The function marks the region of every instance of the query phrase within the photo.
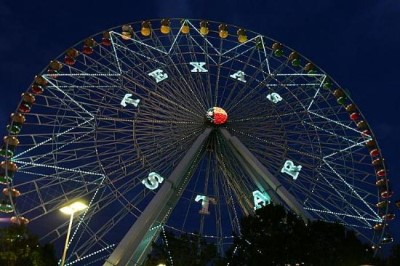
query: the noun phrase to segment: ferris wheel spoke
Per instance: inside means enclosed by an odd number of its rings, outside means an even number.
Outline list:
[[[236,73],[242,73],[246,78],[244,83],[241,79],[234,81],[233,86],[227,85],[229,83],[227,82],[223,90],[223,95],[225,95],[225,90],[228,89],[231,91],[225,96],[225,101],[227,105],[226,108],[228,111],[231,109],[230,105],[235,106],[235,102],[240,101],[247,96],[248,88],[251,88],[253,80],[256,80],[258,76],[261,78],[263,73],[263,69],[258,65],[254,66],[249,62],[253,59],[254,53],[256,55],[257,49],[252,46],[249,50],[245,51],[241,54],[241,61],[243,61],[243,67],[239,70],[242,72],[238,72],[229,76],[230,78],[235,77]],[[234,70],[234,61],[232,61],[230,68]],[[258,87],[256,84],[256,88],[252,88],[252,90],[256,90]],[[248,52],[248,56],[244,54]],[[259,65],[262,65],[261,61]],[[239,92],[236,91],[239,90]]]
[[[369,181],[376,179],[374,174],[363,169],[352,169],[354,170],[347,172],[352,175],[357,182],[353,181],[353,186],[358,188],[356,190],[362,193],[364,198],[369,196],[374,197],[375,193],[372,192],[367,188],[374,187],[374,182]],[[335,168],[337,172],[343,176],[346,176],[346,169],[351,166],[356,162],[351,162],[347,164],[343,164],[343,157],[342,160],[337,160],[336,162],[332,160],[330,162],[331,166]],[[336,174],[332,172],[330,168],[320,168],[326,172],[324,173],[332,176],[331,179],[334,180],[338,180]],[[357,153],[354,159],[358,159]],[[342,183],[342,186],[347,187],[346,185]]]
[[[322,88],[325,81],[326,81],[327,77],[325,74],[321,79],[321,82],[316,92],[315,93],[315,94],[307,108],[307,110],[310,110],[312,106],[319,94],[321,89]]]
[[[226,60],[221,62],[221,66],[231,61],[235,61],[240,57],[249,52],[253,53],[256,49],[255,45],[248,46],[249,43],[254,44],[256,40],[260,36],[257,36],[243,43],[239,44],[228,50],[223,52],[220,56],[222,57],[220,58],[227,58]],[[238,48],[240,48],[243,47],[244,49],[238,53]],[[248,62],[245,64],[249,64],[249,60]],[[251,56],[248,57],[251,58]]]
[[[131,67],[134,66],[144,66],[148,65],[151,66],[150,71],[151,69],[155,70],[158,67],[164,67],[168,66],[163,61],[166,55],[167,57],[167,52],[159,50],[159,49],[138,40],[131,39],[131,41],[127,40],[126,42],[121,41],[120,39],[116,39],[115,46],[116,51],[121,53],[120,60],[123,71],[124,72],[129,69],[127,65],[128,62],[131,63]],[[129,54],[124,56],[122,52],[128,53]],[[119,52],[119,49],[124,50]],[[113,34],[118,34],[117,32]],[[137,60],[139,62],[134,62]],[[140,62],[140,64],[137,63]]]
[[[327,210],[310,208],[306,207],[304,208],[306,209],[314,212],[323,213],[334,215],[338,217],[346,217],[353,218],[359,221],[359,220],[363,220],[367,223],[366,224],[365,228],[369,229],[373,226],[368,222],[373,222],[377,223],[381,222],[381,219],[377,219],[367,218],[361,216],[351,215],[346,213],[334,212]],[[345,223],[344,221],[343,223]]]
[[[381,219],[365,200],[365,199],[361,197],[355,189],[339,174],[330,164],[327,160],[323,159],[323,160],[325,164],[343,183],[344,184],[353,192],[357,199],[359,199],[372,213],[376,215],[377,219]]]
[[[89,198],[92,193],[91,198],[89,204],[88,203],[89,207],[80,218],[79,221],[74,227],[73,233],[68,244],[70,247],[72,242],[74,242],[75,237],[80,229],[85,219],[89,209],[91,210],[93,201],[96,197],[98,193],[101,188],[104,188],[104,186],[100,186],[94,189],[93,188],[94,192],[89,190],[89,193],[85,195],[79,195],[82,196],[89,196]],[[53,231],[49,231],[49,233],[45,235],[42,236],[41,239],[50,239],[51,242],[56,240],[53,238],[57,238],[61,236],[66,233],[66,229],[68,225],[68,221],[66,221],[58,225]],[[55,231],[56,235],[53,235]]]
[[[75,245],[74,252],[82,256],[87,254],[92,251],[101,247],[102,246],[107,246],[111,244],[106,238],[107,234],[111,231],[115,229],[129,214],[129,210],[126,208],[121,208],[118,210],[116,210],[115,214],[111,217],[109,217],[107,221],[98,228],[94,229],[90,227],[91,223],[86,223],[81,230],[82,234],[88,234],[91,240],[82,242],[83,241],[75,241]],[[93,215],[92,220],[94,220],[97,218]]]
[[[296,84],[296,89],[286,86],[288,84],[276,86],[280,89],[273,92],[268,92],[257,80],[249,80],[248,82],[249,86],[253,87],[249,94],[239,98],[239,101],[235,102],[236,110],[247,110],[250,112],[249,117],[255,116],[257,117],[261,115],[260,112],[267,113],[263,115],[271,115],[271,112],[276,112],[278,115],[283,116],[287,113],[294,113],[296,112],[300,114],[307,113],[307,105],[313,101],[313,95],[304,94],[304,90],[298,89]],[[255,104],[266,107],[266,109],[255,110],[251,107]],[[318,92],[315,88],[314,84],[305,84],[310,86],[310,90]],[[252,86],[250,82],[255,82],[259,85]],[[275,94],[278,98],[268,98]],[[256,114],[251,115],[251,112],[259,112]],[[277,101],[278,99],[283,102],[271,102],[273,101]],[[271,83],[266,86],[270,87]],[[236,112],[231,115],[235,116]],[[254,98],[250,98],[253,94]]]
[[[85,221],[85,224],[81,234],[85,231],[89,231],[90,238],[94,241],[81,243],[77,240],[75,244],[76,247],[75,252],[81,254],[86,254],[95,247],[99,245],[98,241],[100,241],[108,246],[108,241],[106,241],[105,237],[109,232],[111,230],[125,219],[128,214],[132,214],[133,209],[134,211],[135,209],[137,214],[139,210],[135,206],[139,202],[130,202],[125,200],[126,204],[121,202],[121,207],[124,206],[124,208],[121,208],[113,214],[113,216],[108,218],[107,222],[102,225],[94,231],[89,227],[90,223],[90,220],[96,220],[96,215],[102,215],[102,211],[110,205],[119,201],[121,196],[126,193],[129,188],[126,188],[125,191],[118,192],[114,190],[119,196],[114,193],[109,194],[105,197],[100,197],[91,209],[93,210],[84,221]],[[134,215],[137,217],[138,214]]]
[[[130,38],[127,41],[137,45],[137,47],[141,47],[138,49],[138,51],[140,51],[144,49],[139,49],[143,47],[141,46],[145,47],[146,50],[155,52],[166,55],[167,53],[168,55],[168,48],[166,48],[163,46],[155,47],[152,45],[150,45],[140,40],[140,37],[138,36],[134,33],[134,38]],[[117,39],[122,39],[122,35],[119,33],[112,31],[109,33],[116,35],[118,35],[120,38]]]
[[[349,220],[344,218],[351,218],[360,223],[358,226],[363,226],[366,228],[370,228],[373,226],[369,223],[373,221],[377,222],[380,218],[376,218],[376,214],[367,212],[361,208],[355,207],[355,205],[350,203],[350,202],[354,196],[351,192],[340,190],[336,187],[322,174],[319,175],[323,177],[324,182],[319,181],[318,188],[314,188],[310,191],[307,187],[298,186],[298,183],[290,190],[297,195],[311,195],[312,192],[312,197],[308,196],[304,201],[304,208],[319,213],[328,213],[333,215],[344,224],[349,224]],[[331,189],[333,189],[337,192],[336,197],[330,193]],[[343,208],[342,204],[353,211],[351,212]],[[342,185],[340,182],[336,186]],[[303,173],[302,178],[305,178]],[[330,194],[330,196],[326,196]]]
[[[116,45],[116,41],[115,36],[113,31],[110,31],[109,34],[110,34],[110,38],[112,49],[113,54],[115,58],[116,63],[120,74],[122,75],[122,70],[121,65],[117,51]]]
[[[86,197],[91,195],[95,189],[102,186],[101,181],[96,184],[80,183],[78,187],[71,184],[73,183],[66,179],[62,180],[46,177],[45,178],[41,177],[33,182],[34,186],[32,189],[30,184],[26,184],[16,185],[17,188],[24,191],[24,196],[22,200],[26,206],[25,208],[19,210],[19,215],[29,216],[30,214],[33,218],[31,220],[32,222],[46,215],[54,215],[54,213],[58,213],[60,207],[65,203],[65,199],[68,198]],[[61,195],[54,197],[54,194],[60,189],[63,191],[63,195]],[[63,185],[67,184],[71,187],[67,190],[63,189]]]
[[[98,258],[94,261],[89,262],[92,263],[94,263],[102,261],[108,257],[110,252],[106,250],[110,250],[114,248],[115,246],[115,244],[111,244],[104,247],[86,255],[78,258],[74,260],[69,260],[68,264],[65,265],[67,266],[72,265],[86,260],[94,256],[97,256],[102,253],[107,252],[107,254],[103,255],[103,257]]]
[[[102,177],[104,175],[93,172],[91,172],[80,170],[68,168],[60,167],[52,165],[41,164],[37,163],[22,161],[18,160],[14,160],[15,163],[21,164],[21,168],[23,169],[23,167],[28,165],[31,166],[47,168],[50,168],[64,171],[69,172],[71,172],[83,174],[87,174],[89,175]]]
[[[286,92],[286,95],[281,97],[285,100],[290,95],[299,101],[303,100],[304,103],[303,106],[310,106],[313,101],[319,94],[322,83],[321,79],[325,81],[326,75],[322,74],[314,74],[294,73],[286,74],[277,72],[270,74],[270,79],[266,81],[262,81],[269,87],[274,87],[276,92],[283,94]]]
[[[57,83],[61,85],[57,87],[74,95],[74,101],[78,102],[88,112],[92,114],[92,117],[96,116],[100,110],[106,110],[115,112],[119,112],[122,110],[121,101],[126,93],[131,91],[124,87],[115,86],[109,81],[95,79],[95,82],[98,82],[104,85],[96,86],[96,90],[92,89],[93,87],[87,85],[90,80],[81,80],[83,85],[79,86],[76,84],[70,84],[66,81],[58,80]],[[71,104],[68,102],[58,103],[60,110],[64,105],[66,109],[71,112],[70,108]],[[101,95],[102,99],[102,103],[100,109],[97,97]],[[134,110],[126,109],[123,111],[129,113],[134,112]],[[50,85],[49,88],[53,88]]]
[[[355,148],[356,147],[364,147],[368,140],[365,140],[358,143],[354,143],[354,144],[342,149],[336,151],[323,157],[323,159],[326,159],[334,156],[338,154],[346,152]]]
[[[32,159],[32,155],[30,159],[31,162],[35,162],[40,160],[45,157],[53,154],[58,151],[63,149],[67,146],[76,142],[83,139],[83,138],[87,137],[88,134],[92,134],[93,132],[94,131],[91,131],[87,132],[82,132],[80,136],[73,139],[69,142],[67,142],[63,144],[55,149],[51,149],[48,153],[41,154],[39,155],[37,154],[35,158]],[[13,158],[17,158],[21,157],[21,159],[26,159],[26,157],[22,157],[20,156],[24,154],[18,154]],[[44,145],[46,144],[41,144]],[[74,135],[75,137],[75,134]]]
[[[161,101],[162,102],[166,102],[164,103],[169,104],[175,108],[175,110],[181,110],[196,116],[198,117],[198,114],[187,108],[182,105],[182,102],[188,102],[189,99],[182,98],[182,97],[186,97],[184,93],[177,98],[168,98],[172,95],[169,94],[165,95],[159,93],[159,92],[150,89],[138,82],[138,78],[142,77],[140,78],[148,79],[149,82],[153,84],[154,88],[155,87],[159,86],[152,80],[150,80],[142,74],[135,78],[136,79],[129,77],[125,76],[125,80],[126,80],[138,88],[144,91],[150,95],[155,97]],[[172,91],[174,91],[172,87],[168,86],[171,90]]]
[[[297,73],[283,74],[279,72],[285,70],[285,65],[283,64],[278,67],[271,73],[268,69],[268,74],[266,77],[263,70],[263,67],[259,68],[263,74],[261,79],[254,81],[259,85],[250,90],[248,94],[244,95],[244,97],[248,97],[254,95],[258,95],[258,93],[254,94],[254,92],[257,92],[257,87],[261,87],[265,86],[270,88],[273,87],[286,88],[290,94],[292,90],[290,87],[296,86],[294,87],[304,86],[302,87],[311,86],[320,86],[320,80],[316,83],[312,83],[315,78],[319,79],[321,75],[317,74],[311,74]],[[253,59],[258,61],[261,67],[264,63],[264,61],[262,58],[258,57]],[[302,84],[301,83],[307,81],[304,77],[312,77],[313,79],[308,81],[308,83]],[[240,98],[239,102],[234,104],[232,108],[239,104],[246,99]],[[296,80],[300,78],[304,78],[300,82]],[[275,95],[278,92],[274,91]],[[256,47],[252,49],[257,49]],[[269,67],[269,64],[266,66]]]
[[[189,90],[190,92],[188,96],[192,95],[197,102],[199,107],[200,107],[199,112],[206,110],[207,108],[204,103],[199,100],[204,100],[204,94],[199,94],[195,92],[196,86],[194,82],[191,75],[192,71],[189,67],[193,68],[193,65],[185,63],[186,61],[181,50],[180,50],[179,46],[175,46],[175,50],[169,49],[169,52],[166,57],[166,65],[170,66],[168,68],[169,72],[173,74],[173,76],[180,77],[181,82],[177,82],[173,85],[177,86],[178,84],[182,87],[186,86],[186,90]],[[157,46],[157,43],[160,47],[163,44],[157,36],[155,38]],[[175,37],[173,42],[176,42],[177,40]],[[197,70],[198,66],[195,65],[195,69]],[[204,71],[201,67],[199,71]],[[176,60],[175,60],[171,57],[176,57]],[[183,72],[178,68],[182,68]],[[170,52],[175,51],[172,53]]]
[[[351,144],[355,145],[359,145],[361,146],[359,142],[358,144],[356,140],[353,140],[345,136],[339,135],[336,133],[329,130],[327,130],[321,127],[316,125],[316,124],[305,121],[303,121],[303,123],[314,128],[318,131],[319,131],[323,132],[327,134],[327,136],[332,136],[340,138],[345,141]]]
[[[259,35],[258,34],[256,41],[256,45],[258,41],[258,43],[261,47],[259,54],[259,58],[258,58],[261,63],[262,68],[264,68],[264,64],[267,70],[266,74],[269,75],[271,74],[271,70],[269,62],[271,55],[268,55],[267,51],[267,47],[265,45],[265,41],[263,36]],[[267,76],[264,76],[264,80],[266,77]]]
[[[221,184],[223,195],[228,199],[227,201],[229,218],[232,222],[230,229],[237,234],[241,235],[240,221],[238,212],[235,206],[234,196],[242,208],[242,212],[247,213],[250,205],[251,207],[251,203],[247,199],[246,195],[251,195],[252,191],[248,188],[244,182],[239,181],[235,185],[235,174],[239,174],[232,171],[229,171],[224,167],[221,169],[223,174],[219,180]]]
[[[244,201],[241,203],[242,209],[248,216],[249,212],[249,206],[251,206],[250,199],[250,195],[255,186],[254,182],[248,179],[248,175],[244,173],[239,165],[240,165],[236,160],[230,159],[228,147],[223,147],[220,154],[217,158],[222,171],[224,174],[225,178],[220,179],[226,184],[236,197],[238,200],[241,199]],[[242,176],[241,179],[234,178],[237,176]],[[217,144],[221,146],[221,143]]]
[[[107,79],[95,76],[89,77],[80,76],[73,79],[73,80],[60,77],[53,80],[53,83],[56,84],[56,88],[65,90],[74,95],[77,99],[85,100],[83,104],[87,102],[89,103],[95,101],[93,100],[94,96],[111,98],[112,95],[120,91],[129,92],[129,90],[122,86],[114,85],[121,80],[120,76],[115,77]],[[53,88],[55,86],[49,86],[49,88]],[[93,85],[94,82],[97,85]],[[96,88],[96,90],[93,89]]]
[[[92,119],[85,121],[78,125],[78,127],[74,128],[76,127],[69,128],[66,130],[62,132],[56,134],[55,137],[50,137],[45,140],[38,143],[38,142],[34,140],[34,145],[30,148],[20,153],[15,154],[14,159],[21,157],[21,156],[30,152],[44,145],[49,143],[56,138],[58,138],[72,131],[77,128],[86,124],[92,121],[93,119],[92,117]]]
[[[350,130],[355,132],[359,134],[361,134],[361,132],[356,129],[345,124],[340,121],[337,121],[332,119],[316,113],[313,111],[309,111],[309,113],[315,116],[323,119],[327,121],[338,125],[342,127]]]
[[[357,216],[361,222],[365,220],[363,219],[370,217],[369,220],[378,218],[377,217],[376,213],[371,213],[350,203],[350,202],[354,202],[355,197],[351,192],[343,188],[343,183],[339,182],[332,177],[329,177],[332,180],[328,180],[328,176],[327,174],[319,173],[319,174],[322,179],[319,180],[318,189],[320,196],[319,195],[320,201],[314,199],[313,204],[309,201],[307,202],[307,206],[312,207],[310,206],[319,207],[325,206],[324,208],[332,210],[336,210],[336,212],[342,212],[348,210],[347,213],[353,213],[352,216]],[[336,195],[325,196],[329,194],[330,189],[333,189],[336,193]],[[364,221],[368,224],[366,225],[371,226],[367,221],[368,219]],[[314,190],[318,190],[315,187]]]
[[[154,57],[149,56],[144,53],[135,51],[117,38],[115,38],[114,44],[114,48],[117,54],[120,53],[119,59],[120,65],[120,67],[123,68],[122,73],[124,73],[129,70],[128,69],[127,63],[131,64],[131,67],[134,66],[137,68],[139,66],[143,66],[146,64],[144,63],[151,64],[153,66],[160,66],[165,67],[166,65],[156,57],[152,58]],[[123,53],[128,53],[134,57],[123,56]],[[139,65],[134,61],[136,60],[141,63]],[[117,33],[112,33],[115,34],[120,35]]]
[[[155,87],[159,84],[153,80],[152,80],[150,76],[145,76],[145,74],[139,74],[139,77],[143,78],[148,81]],[[149,92],[147,93],[155,94],[156,92],[148,89],[136,83],[135,82],[132,78],[128,79],[128,80],[136,85],[136,86]],[[181,87],[182,87],[182,90],[191,90],[190,86],[185,88],[181,85],[173,81],[172,80],[172,85],[175,89]],[[170,62],[164,63],[161,64],[164,66],[171,65],[171,60],[172,60],[170,56],[166,55],[159,59],[162,60],[166,60],[164,59],[168,57]],[[151,63],[151,69],[153,70],[157,70],[161,63],[160,64],[161,61],[159,62],[155,62],[158,64]],[[168,80],[169,82],[170,80],[169,76],[164,76],[168,79],[164,83],[168,85],[164,85],[170,87],[168,84]],[[142,62],[143,66],[145,66],[149,64],[150,63],[147,63],[141,59],[138,59]],[[175,103],[175,107],[179,107],[181,106]],[[126,60],[120,60],[124,65],[125,61]],[[177,67],[175,67],[175,71],[179,71]],[[166,100],[165,95],[162,100]],[[200,97],[196,96],[194,96],[198,99]],[[141,71],[137,73],[142,73],[142,71]],[[174,90],[169,91],[172,92],[176,90]],[[156,95],[160,96],[160,93]],[[175,65],[176,64],[172,64],[174,67]],[[161,74],[162,70],[158,70],[160,71]],[[199,101],[197,102],[201,105]],[[165,69],[169,69],[171,68],[167,68]],[[179,75],[177,76],[181,76],[183,75]],[[180,102],[182,101],[178,101],[176,102]],[[184,110],[188,111],[187,109]],[[163,74],[166,75],[168,74]],[[184,95],[186,94],[181,94]]]
[[[74,65],[66,65],[62,73],[52,74],[46,74],[42,75],[47,79],[52,79],[60,77],[98,77],[96,78],[105,77],[117,77],[121,75],[121,73],[118,62],[118,58],[116,54],[108,51],[100,46],[96,47],[100,50],[90,56],[86,55],[82,53],[80,56],[76,57]],[[80,70],[83,65],[84,67],[84,71]],[[64,70],[67,69],[67,71]]]
[[[234,128],[230,128],[232,131],[248,137],[254,138],[265,143],[270,144],[273,146],[285,149],[286,150],[311,158],[318,159],[318,160],[321,159],[321,158],[313,154],[306,153],[301,151],[301,150],[294,149],[290,147],[286,146],[283,146],[283,144],[278,143],[268,140],[257,137],[251,134],[236,130]]]
[[[242,28],[211,21],[164,19],[139,22],[110,29],[89,38],[71,48],[54,60],[36,77],[13,115],[1,153],[11,154],[4,161],[18,167],[18,172],[10,178],[9,186],[21,192],[19,198],[10,200],[17,219],[29,219],[44,241],[50,240],[57,248],[63,244],[68,221],[60,219],[58,209],[69,201],[79,198],[89,202],[89,208],[75,217],[72,236],[69,242],[67,264],[98,264],[112,252],[106,263],[111,263],[131,233],[127,233],[132,222],[139,239],[133,246],[122,248],[129,255],[141,253],[136,244],[149,245],[148,239],[164,233],[164,226],[178,234],[189,234],[197,241],[208,240],[222,255],[234,238],[232,234],[241,235],[240,218],[252,214],[258,208],[270,202],[288,207],[305,219],[317,219],[344,224],[377,246],[388,231],[374,232],[373,224],[383,224],[391,207],[374,207],[389,201],[383,196],[389,193],[385,164],[378,148],[371,154],[371,146],[375,146],[375,136],[363,129],[367,122],[345,90],[335,89],[341,87],[305,57],[272,39]],[[176,185],[171,192],[173,196],[167,206],[160,198],[172,182]],[[152,203],[155,198],[162,209],[158,215]],[[126,263],[143,263],[122,255]],[[386,181],[386,186],[377,186],[376,180]],[[175,184],[177,175],[180,183]]]
[[[107,50],[101,46],[97,46],[100,50],[99,52],[91,55],[87,55],[83,54],[79,57],[75,66],[68,66],[69,73],[63,73],[59,76],[68,76],[77,74],[85,76],[95,76],[102,77],[100,76],[107,77],[116,77],[120,76],[122,72],[121,72],[119,64],[118,57],[115,53],[111,53]],[[84,73],[81,72],[76,65],[76,64],[82,63],[86,68]],[[109,58],[105,57],[109,55]]]
[[[207,44],[208,48],[209,46],[219,57],[221,54],[221,53],[205,36],[201,34],[197,27],[194,26],[190,20],[186,20],[186,22],[192,27],[190,28],[199,34],[197,35],[200,40]],[[190,38],[192,39],[193,43],[197,45],[200,50],[202,50],[205,55],[215,64],[216,64],[216,62],[212,56],[211,57],[210,53],[206,53],[203,49],[203,46],[199,44],[198,40],[197,42],[193,34],[190,34],[189,37]]]
[[[234,123],[239,122],[243,122],[258,121],[256,120],[262,121],[267,119],[268,120],[273,120],[279,118],[285,117],[286,116],[293,117],[299,114],[305,114],[308,112],[304,110],[303,110],[299,112],[291,112],[279,114],[269,114],[262,116],[254,116],[242,118],[232,119],[230,119],[230,122]]]
[[[370,222],[377,222],[376,217],[372,216],[368,213],[360,213],[361,209],[357,210],[353,208],[351,212],[343,210],[342,206],[338,205],[338,203],[343,204],[343,199],[338,196],[333,202],[333,199],[328,199],[322,195],[320,196],[315,196],[315,192],[313,195],[313,199],[307,198],[304,204],[304,209],[311,211],[319,216],[322,213],[328,213],[336,217],[337,220],[344,224],[348,224],[351,222],[357,222],[358,226],[363,226],[366,228],[370,229],[372,226]],[[324,216],[320,216],[321,220]],[[348,201],[347,204],[351,204]]]
[[[87,114],[91,117],[89,119],[94,117],[92,113],[91,113],[87,110],[79,103],[75,100],[63,90],[57,87],[58,86],[49,79],[46,80],[52,85],[53,89],[54,88],[59,92],[66,96],[69,100],[69,101],[73,103]],[[67,105],[69,105],[65,103],[65,102],[63,103]],[[79,112],[78,115],[80,116]]]
[[[199,236],[215,238],[221,246],[226,245],[225,230],[230,231],[232,230],[237,231],[234,220],[229,228],[222,228],[222,224],[228,221],[232,221],[230,218],[234,219],[234,214],[232,214],[233,202],[227,203],[223,202],[219,203],[218,199],[222,198],[227,195],[229,188],[226,186],[224,173],[219,170],[216,170],[221,160],[210,152],[205,152],[196,171],[191,176],[191,180],[188,186],[191,188],[186,190],[191,193],[183,194],[181,198],[184,202],[188,202],[185,206],[185,213],[181,223],[177,230],[184,232],[189,227],[197,226]],[[189,213],[194,211],[193,210],[198,211],[200,215],[199,215],[195,222]],[[198,199],[201,199],[207,200],[207,205],[199,206]],[[219,225],[217,228],[207,228],[211,221],[212,225],[215,223]],[[216,145],[214,140],[205,145],[209,147]],[[216,204],[212,203],[215,199]],[[173,220],[175,216],[170,217]],[[178,202],[178,207],[180,206]],[[177,215],[173,213],[172,215]]]

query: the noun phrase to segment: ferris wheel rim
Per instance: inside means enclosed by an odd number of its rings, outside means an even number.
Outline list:
[[[101,168],[103,168],[103,163],[102,165],[101,160],[97,150],[96,151],[97,157]],[[82,44],[83,41],[79,42],[75,45],[72,47],[76,47],[81,44]],[[93,37],[101,35],[101,33],[99,33],[91,36],[89,37]],[[107,173],[106,170],[103,169],[103,175],[105,175],[106,177]],[[327,75],[327,74],[317,67],[326,77]],[[269,39],[273,41],[275,41],[274,40],[268,37],[266,37],[262,35],[259,36],[261,36]],[[46,67],[41,73],[46,73],[47,69]],[[337,84],[334,80],[329,77],[334,84],[337,85]],[[371,136],[374,140],[375,138],[375,137],[371,131]],[[383,237],[384,231],[384,229],[381,233],[381,238]],[[363,120],[365,120],[364,117],[360,111],[361,117],[362,115]],[[114,186],[114,185],[111,181],[109,185]],[[63,55],[62,53],[57,59],[62,57]],[[218,22],[209,22],[211,23],[218,24]],[[119,26],[112,28],[112,30],[117,28]],[[353,100],[348,97],[351,102],[353,102]],[[16,216],[18,216],[17,210],[15,210],[16,212]],[[18,112],[18,108],[17,106],[16,113]],[[99,145],[95,144],[94,147],[96,147]],[[258,35],[260,35],[256,33],[254,31],[253,33]],[[301,55],[303,59],[304,58],[305,59],[306,58]],[[196,21],[202,21],[200,20],[193,20]],[[61,110],[58,110],[58,112],[61,112]],[[158,21],[156,20],[150,20],[153,21]],[[21,104],[22,100],[21,101],[19,105]],[[229,123],[226,125],[229,126]],[[46,75],[48,74],[44,74],[42,75]],[[117,188],[114,190],[118,190]],[[32,82],[31,87],[33,84]],[[58,129],[61,130],[61,128]],[[6,148],[8,148],[7,145]],[[11,188],[11,187],[12,186],[8,187]],[[54,130],[53,133],[54,135]],[[18,208],[13,208],[16,209]]]

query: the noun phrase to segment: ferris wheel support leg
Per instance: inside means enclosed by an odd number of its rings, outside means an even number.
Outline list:
[[[184,177],[195,159],[197,154],[201,149],[212,130],[211,128],[206,128],[204,132],[199,136],[176,167],[174,169],[167,180],[164,182],[159,190],[141,214],[104,264],[104,266],[140,265],[145,259],[151,247],[151,240],[158,235],[153,233],[150,240],[146,238],[153,227],[160,228],[175,206],[180,196],[181,189],[186,185]],[[159,232],[160,230],[155,229],[154,232]]]
[[[310,220],[313,220],[313,217],[303,207],[296,199],[279,181],[247,148],[237,137],[233,136],[225,129],[221,128],[220,131],[224,137],[228,142],[231,148],[237,151],[236,156],[239,156],[239,161],[244,161],[248,165],[247,169],[251,169],[253,173],[249,173],[250,175],[257,178],[256,183],[261,184],[266,183],[274,192],[281,200],[283,202],[293,211],[300,216],[301,216],[306,223]],[[252,174],[255,173],[256,175]]]
[[[234,145],[227,145],[229,146],[231,150],[233,155],[235,156],[245,173],[246,172],[256,185],[260,192],[267,192],[271,199],[275,204],[279,204],[283,205],[284,203],[281,199],[276,193],[274,189],[269,186],[254,170],[244,159],[240,154],[233,146]],[[254,211],[254,205],[243,207],[244,203],[243,205],[240,200],[239,203],[242,207],[245,212],[245,215],[248,215]],[[253,196],[249,195],[250,199],[251,198]],[[252,199],[251,200],[248,202],[252,202]]]

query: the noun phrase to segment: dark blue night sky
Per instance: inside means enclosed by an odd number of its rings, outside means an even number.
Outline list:
[[[351,93],[352,98],[366,117],[376,137],[386,159],[396,198],[400,198],[400,166],[399,162],[400,138],[400,89],[398,84],[400,64],[400,2],[393,0],[374,1],[370,0],[337,1],[329,0],[322,1],[314,0],[308,1],[290,0],[271,1],[267,0],[227,1],[184,0],[168,1],[151,0],[141,1],[22,1],[0,0],[0,89],[2,93],[0,100],[0,123],[4,126],[3,133],[10,115],[16,108],[22,92],[26,91],[34,76],[47,66],[48,62],[76,43],[89,36],[115,26],[130,22],[146,19],[170,17],[201,18],[237,25],[270,37],[279,41],[304,55],[325,71],[347,90]],[[391,227],[391,231],[399,238],[399,218]]]

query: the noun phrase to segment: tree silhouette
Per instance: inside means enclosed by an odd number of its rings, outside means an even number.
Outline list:
[[[183,234],[179,236],[175,236],[172,232],[165,231],[165,236],[160,236],[161,242],[155,243],[153,245],[153,249],[146,263],[146,266],[151,266],[163,263],[166,265],[171,265],[170,258],[172,258],[174,266],[186,266],[209,265],[227,265],[222,263],[222,260],[219,255],[215,246],[207,242],[199,236],[195,235]]]
[[[146,265],[151,266],[161,263],[170,265],[169,257],[173,258],[173,265],[182,266],[207,265],[252,266],[282,266],[287,265],[326,266],[383,265],[391,266],[400,265],[400,245],[393,246],[392,254],[385,265],[379,258],[374,258],[372,248],[359,240],[354,231],[346,229],[343,225],[321,221],[310,221],[306,223],[298,216],[291,212],[287,212],[283,206],[270,204],[256,211],[255,215],[244,217],[241,221],[241,236],[235,236],[234,244],[226,251],[225,259],[219,258],[215,246],[202,240],[199,236],[183,234],[175,237],[171,232],[166,232],[166,237],[159,237],[164,240],[153,244],[153,250]],[[168,246],[164,241],[168,240]]]
[[[307,224],[298,216],[290,212],[286,212],[282,206],[278,206],[270,204],[256,211],[256,214],[243,218],[241,222],[241,237],[235,237],[235,244],[228,252],[227,257],[231,265],[245,266],[246,265],[260,265],[264,266],[271,265],[322,265],[326,266],[333,265],[341,265],[339,266],[379,263],[379,260],[373,258],[373,250],[361,242],[356,236],[354,232],[346,229],[342,225],[318,221],[308,222]]]
[[[387,260],[387,266],[396,266],[400,265],[400,244],[396,244],[395,246],[394,244],[391,250],[391,253]]]
[[[57,265],[57,261],[55,257],[54,249],[51,244],[46,244],[42,246],[39,243],[38,238],[30,233],[25,226],[19,225],[13,225],[4,228],[0,228],[0,265],[14,266],[18,266],[22,265],[27,266],[50,266]]]

